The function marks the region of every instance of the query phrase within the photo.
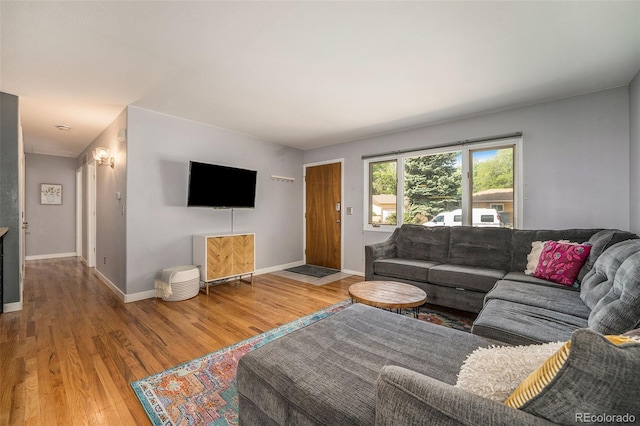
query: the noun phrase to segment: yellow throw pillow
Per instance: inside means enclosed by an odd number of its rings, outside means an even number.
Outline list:
[[[505,405],[518,409],[541,392],[556,376],[566,361],[569,355],[572,342],[568,341],[541,366],[527,377],[505,401]],[[637,343],[637,341],[629,337],[613,335],[603,336],[610,342],[617,346],[627,343]]]

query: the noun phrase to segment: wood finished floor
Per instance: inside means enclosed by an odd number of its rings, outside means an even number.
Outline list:
[[[0,315],[0,425],[72,425],[79,424],[102,425],[142,425],[150,423],[129,384],[134,381],[250,337],[348,298],[348,287],[363,278],[353,276],[322,286],[316,286],[269,274],[255,277],[253,286],[236,281],[212,287],[208,297],[203,293],[188,301],[168,303],[153,299],[124,304],[86,267],[76,258],[27,261],[24,290],[24,307],[22,311]]]

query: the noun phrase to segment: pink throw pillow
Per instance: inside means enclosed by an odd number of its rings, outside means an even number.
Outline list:
[[[560,243],[553,241],[546,241],[544,245],[534,276],[568,286],[572,286],[579,272],[589,255],[591,247],[590,245],[576,245]]]

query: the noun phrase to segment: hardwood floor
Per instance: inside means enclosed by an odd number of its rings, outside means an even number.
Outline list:
[[[124,304],[86,267],[76,258],[27,261],[24,291],[24,310],[0,315],[0,425],[44,424],[49,425],[149,424],[149,420],[129,385],[133,381],[227,346],[348,298],[347,287],[363,278],[354,276],[323,286],[316,286],[269,274],[255,277],[253,286],[235,281],[212,287],[208,296],[202,293],[195,298],[181,302],[165,302],[153,299]]]

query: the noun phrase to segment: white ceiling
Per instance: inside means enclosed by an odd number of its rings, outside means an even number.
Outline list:
[[[75,157],[129,104],[304,149],[328,145],[486,111],[539,102],[628,84],[640,68],[640,2],[454,2],[339,2],[150,2],[0,1],[1,68],[0,90],[19,96],[26,151]],[[57,123],[72,126],[72,132],[57,131]]]

